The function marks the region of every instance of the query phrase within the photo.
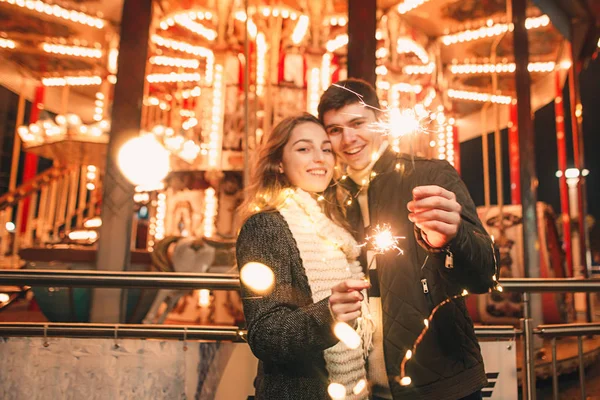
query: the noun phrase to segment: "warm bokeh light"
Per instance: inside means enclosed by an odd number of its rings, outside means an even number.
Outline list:
[[[341,400],[345,399],[346,395],[346,391],[345,387],[341,384],[337,383],[330,383],[328,387],[328,393],[330,397],[334,400]]]
[[[168,174],[170,169],[169,154],[167,150],[155,139],[154,135],[143,135],[131,139],[122,146],[118,153],[117,162],[119,167],[125,178],[135,185],[151,186],[163,180]]]
[[[334,332],[335,336],[349,348],[352,349],[357,349],[361,343],[361,339],[357,332],[345,322],[337,322],[334,327]]]
[[[267,294],[271,292],[273,288],[275,279],[273,271],[267,266],[261,263],[255,262],[249,262],[242,267],[240,271],[240,279],[242,283],[254,291],[263,294]]]

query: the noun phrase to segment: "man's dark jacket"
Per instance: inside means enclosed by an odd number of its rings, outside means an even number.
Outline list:
[[[400,386],[396,379],[400,374],[400,365],[406,353],[411,347],[424,327],[424,320],[438,303],[467,289],[470,293],[484,293],[492,286],[495,267],[493,244],[478,218],[474,204],[464,184],[454,168],[445,161],[423,159],[394,153],[388,148],[374,166],[371,181],[368,187],[368,199],[371,229],[378,225],[389,224],[394,235],[406,237],[398,242],[405,254],[392,251],[377,256],[377,277],[382,305],[384,348],[386,368],[394,400],[405,399],[459,399],[484,387],[487,382],[479,346],[463,298],[455,300],[438,310],[427,333],[407,366],[407,374],[413,380],[409,387]],[[408,219],[407,203],[412,200],[412,189],[425,185],[438,185],[454,193],[462,208],[461,215],[462,219],[457,235],[448,246],[453,256],[453,268],[447,268],[446,253],[429,247],[422,239],[420,232]],[[353,201],[347,211],[348,219],[360,243],[369,232],[363,225],[359,202]],[[347,178],[345,186],[355,198],[360,190],[359,186]],[[422,279],[426,279],[429,293],[424,293]]]

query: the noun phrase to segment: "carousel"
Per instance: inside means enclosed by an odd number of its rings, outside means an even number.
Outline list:
[[[128,181],[135,184],[134,203],[128,253],[132,256],[129,271],[235,272],[234,243],[241,222],[236,214],[249,174],[248,159],[272,127],[284,117],[306,111],[315,114],[320,96],[327,87],[348,77],[348,1],[241,1],[233,0],[153,1],[149,31],[137,36],[148,40],[142,97],[136,133],[113,154],[109,148],[119,110],[115,108],[118,68],[129,55],[120,53],[119,42],[134,30],[130,22],[126,31],[121,22],[121,4],[109,1],[48,2],[40,0],[0,0],[0,84],[18,96],[10,190],[0,198],[0,258],[3,268],[95,269],[106,200],[107,163],[116,163]],[[390,125],[403,127],[390,133],[396,151],[448,161],[460,172],[461,160],[460,143],[482,135],[485,203],[479,209],[480,217],[500,248],[500,277],[525,277],[519,177],[519,150],[513,28],[506,0],[378,0],[376,15],[376,87]],[[572,45],[544,9],[531,3],[527,8],[525,26],[528,32],[532,111],[554,101],[561,158],[561,196],[568,200],[562,95],[569,73],[583,52],[583,44]],[[238,293],[225,291],[128,290],[127,322],[243,325],[243,318]],[[581,271],[581,230],[571,233],[570,220],[581,216],[569,211],[568,203],[560,211],[540,202],[537,206],[541,277],[574,277]],[[34,288],[34,296],[47,321],[90,321],[90,289]],[[476,324],[518,324],[523,315],[522,299],[516,294],[496,293],[469,298],[469,310]],[[544,293],[542,323],[569,323],[591,308],[584,298]],[[504,205],[501,144],[503,129],[508,131],[512,204]],[[575,369],[576,349],[565,339],[558,352],[563,372]],[[543,346],[539,348],[538,374],[548,377],[550,358]],[[600,341],[586,338],[586,363],[597,358]],[[495,158],[497,199],[490,198],[490,158]],[[12,288],[3,306],[24,295],[28,288]],[[488,133],[494,131],[495,155],[489,152]],[[580,104],[574,115],[581,118]],[[40,170],[45,158],[48,169]]]

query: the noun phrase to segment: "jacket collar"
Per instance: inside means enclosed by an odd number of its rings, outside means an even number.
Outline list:
[[[383,173],[394,169],[396,164],[398,160],[398,154],[394,152],[391,145],[387,146],[387,147],[373,166],[371,172],[375,172],[376,176]],[[342,187],[349,191],[352,196],[356,196],[361,189],[361,185],[355,182],[350,178],[341,181]]]

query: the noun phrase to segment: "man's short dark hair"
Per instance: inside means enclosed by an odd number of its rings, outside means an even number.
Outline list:
[[[323,123],[323,117],[326,112],[333,110],[338,110],[346,106],[351,104],[363,102],[372,108],[377,116],[381,108],[377,94],[374,88],[367,82],[360,79],[351,78],[346,80],[340,81],[335,84],[330,86],[322,95],[318,106],[318,117]],[[360,98],[357,94],[361,96]]]

